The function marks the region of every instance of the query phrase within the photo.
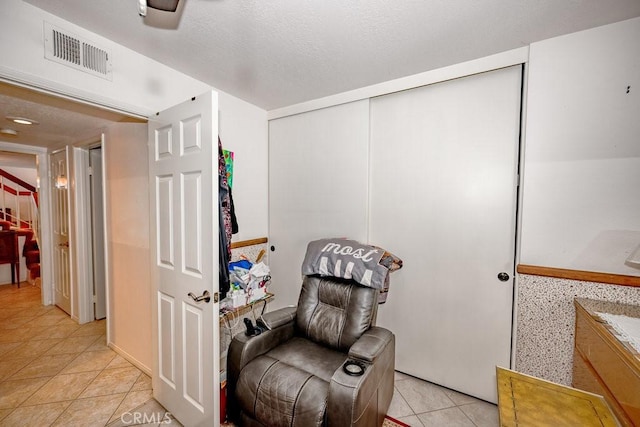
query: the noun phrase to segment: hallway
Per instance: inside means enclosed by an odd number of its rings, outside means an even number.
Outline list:
[[[152,398],[151,378],[106,346],[105,320],[79,325],[61,310],[54,306],[43,307],[40,302],[40,289],[23,282],[21,289],[11,285],[0,285],[0,426],[114,426],[144,424],[157,425],[165,419],[166,410]],[[176,420],[172,419],[171,425],[180,425]]]

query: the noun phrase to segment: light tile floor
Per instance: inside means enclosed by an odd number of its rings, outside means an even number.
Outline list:
[[[116,426],[141,424],[158,426],[167,411],[152,398],[151,381],[147,375],[106,346],[105,321],[97,321],[80,325],[55,306],[42,306],[40,302],[40,289],[23,282],[20,289],[13,285],[0,285],[0,426],[40,427],[47,426]],[[181,425],[172,419],[171,425]]]
[[[166,411],[152,396],[150,378],[106,346],[105,321],[99,321],[79,325],[57,307],[40,305],[40,289],[23,283],[21,289],[14,285],[0,285],[0,426],[66,426],[100,426],[119,427],[127,425],[162,425]],[[413,427],[446,426],[492,427],[498,425],[498,414],[496,406],[474,398],[397,372],[395,380],[395,389],[388,415]],[[172,418],[171,425],[180,426],[179,422]]]
[[[413,427],[439,427],[443,426],[452,427],[494,427],[499,425],[497,406],[464,394],[400,373],[396,372],[394,393],[388,413],[389,416]]]

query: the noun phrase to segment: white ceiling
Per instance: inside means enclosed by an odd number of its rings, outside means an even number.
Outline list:
[[[54,149],[62,146],[80,141],[84,138],[96,138],[96,131],[101,129],[115,122],[126,121],[139,121],[120,114],[27,89],[0,82],[0,140],[8,142]],[[6,117],[22,117],[34,120],[39,124],[29,125],[16,124]],[[2,133],[2,129],[10,129],[17,132],[15,136]]]
[[[453,64],[528,45],[539,40],[640,16],[640,1],[636,0],[218,0],[182,0],[176,14],[150,10],[146,19],[137,15],[137,0],[24,0],[29,3],[141,53],[264,109],[269,110]],[[168,16],[175,22],[160,22],[160,18]]]
[[[168,65],[230,94],[269,110],[497,53],[555,36],[640,16],[640,0],[224,0],[182,0],[176,14],[150,10],[146,19],[137,15],[137,0],[24,0],[29,3]],[[0,135],[0,140],[55,148],[77,140],[78,136],[126,118],[0,84],[0,128],[10,127],[20,131],[17,137]],[[18,116],[24,115],[39,121],[41,125],[29,127],[11,124],[4,118],[9,115]]]

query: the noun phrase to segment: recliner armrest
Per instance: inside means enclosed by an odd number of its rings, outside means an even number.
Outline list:
[[[266,330],[259,335],[255,336],[247,336],[243,333],[238,334],[233,338],[229,347],[227,359],[227,394],[229,397],[227,409],[230,419],[237,419],[240,413],[240,409],[235,394],[235,387],[240,373],[244,366],[257,357],[266,353],[278,345],[290,339],[294,334],[294,322],[289,322],[271,330]]]
[[[286,307],[270,312],[264,314],[260,317],[260,321],[267,329],[271,330],[290,322],[291,322],[295,319],[297,307],[293,306],[294,307]]]
[[[360,337],[349,351],[349,357],[360,360],[365,369],[363,374],[359,376],[353,376],[346,373],[342,366],[335,371],[331,379],[327,407],[328,424],[339,426],[366,427],[376,425],[381,426],[393,394],[394,369],[395,361],[395,337],[391,332],[383,328],[373,327]]]
[[[228,370],[238,372],[249,362],[259,356],[269,351],[292,337],[294,332],[293,323],[289,324],[284,324],[277,328],[271,330],[267,330],[256,336],[248,336],[243,333],[236,335],[232,340],[229,349],[227,360]]]
[[[349,357],[373,363],[393,338],[393,334],[389,330],[379,327],[372,327],[367,331],[353,344],[349,350]]]

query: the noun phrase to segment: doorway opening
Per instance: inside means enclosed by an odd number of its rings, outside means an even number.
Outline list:
[[[39,220],[40,216],[39,209],[37,160],[36,155],[0,150],[0,284],[13,284],[17,286],[27,283],[38,286],[40,282],[40,254],[39,241],[40,237]]]

